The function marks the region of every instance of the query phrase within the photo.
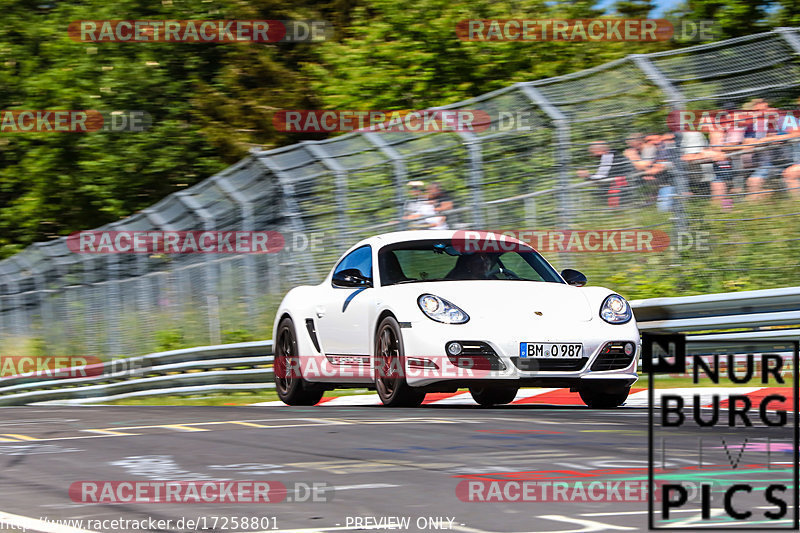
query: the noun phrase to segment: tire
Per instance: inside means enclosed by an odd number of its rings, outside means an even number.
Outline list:
[[[510,403],[515,398],[519,387],[487,386],[485,387],[470,387],[469,391],[473,399],[480,405],[484,407],[489,407],[495,405],[501,405]]]
[[[580,396],[583,401],[588,407],[596,409],[611,409],[621,406],[626,400],[630,391],[630,387],[625,387],[627,388],[611,391],[611,392],[589,389],[579,391]]]
[[[289,406],[311,406],[317,404],[324,394],[324,389],[316,387],[304,379],[300,373],[299,357],[295,329],[292,320],[287,317],[280,321],[277,331],[273,366],[276,389],[279,399]]]
[[[399,325],[393,317],[386,317],[379,324],[375,339],[375,371],[374,375],[376,390],[383,405],[391,407],[415,407],[421,405],[426,394],[408,385],[404,376],[405,370],[404,350]]]

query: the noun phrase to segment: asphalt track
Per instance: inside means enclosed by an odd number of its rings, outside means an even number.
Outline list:
[[[0,529],[72,533],[122,530],[85,527],[87,522],[67,526],[52,524],[52,520],[172,519],[205,517],[207,531],[301,531],[404,531],[521,532],[638,531],[647,529],[646,502],[584,501],[473,502],[460,500],[455,490],[464,480],[647,480],[648,410],[638,407],[596,412],[584,407],[526,404],[487,409],[467,405],[425,406],[415,409],[392,409],[375,406],[351,407],[135,407],[113,406],[81,407],[30,406],[0,409]],[[656,464],[681,480],[708,474],[714,482],[729,483],[731,472],[739,479],[783,479],[792,474],[794,418],[786,426],[725,429],[688,426],[657,434]],[[72,501],[68,487],[76,481],[215,480],[276,480],[291,488],[295,482],[324,483],[335,488],[328,501],[284,501],[266,504],[224,503],[207,504],[87,503]],[[791,522],[765,522],[762,512],[776,507],[764,501],[762,492],[757,497],[736,499],[740,507],[751,507],[761,520],[753,527],[790,526]],[[690,503],[673,516],[671,526],[691,527],[699,523],[699,504]],[[232,528],[230,517],[267,517],[269,527]],[[732,525],[714,505],[711,523]],[[705,443],[702,471],[697,468],[698,438]],[[765,437],[771,438],[770,455],[763,454]],[[176,525],[151,530],[189,531]],[[719,444],[726,437],[729,450]],[[697,528],[708,530],[709,520]],[[288,498],[302,499],[298,492]]]

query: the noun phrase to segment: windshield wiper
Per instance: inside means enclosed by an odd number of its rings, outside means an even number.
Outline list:
[[[403,280],[391,283],[390,285],[404,284],[411,283],[418,283],[436,281],[447,281],[446,279],[440,278],[436,278],[432,279],[411,279]]]

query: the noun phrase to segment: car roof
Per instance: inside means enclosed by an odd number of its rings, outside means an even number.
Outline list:
[[[368,244],[378,247],[403,242],[434,239],[450,239],[456,236],[462,238],[469,238],[471,233],[476,238],[482,238],[491,234],[511,242],[523,242],[511,236],[493,232],[473,230],[406,230],[381,234],[365,239],[361,241],[352,248],[354,248]]]

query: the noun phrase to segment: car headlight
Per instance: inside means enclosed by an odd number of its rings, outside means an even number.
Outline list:
[[[418,297],[418,304],[423,313],[431,319],[435,321],[450,324],[460,324],[465,323],[469,320],[469,316],[457,306],[442,298],[429,294],[424,294]]]
[[[600,315],[602,319],[611,324],[623,324],[629,322],[632,317],[632,311],[627,301],[621,296],[616,294],[612,294],[605,299],[600,309]]]

